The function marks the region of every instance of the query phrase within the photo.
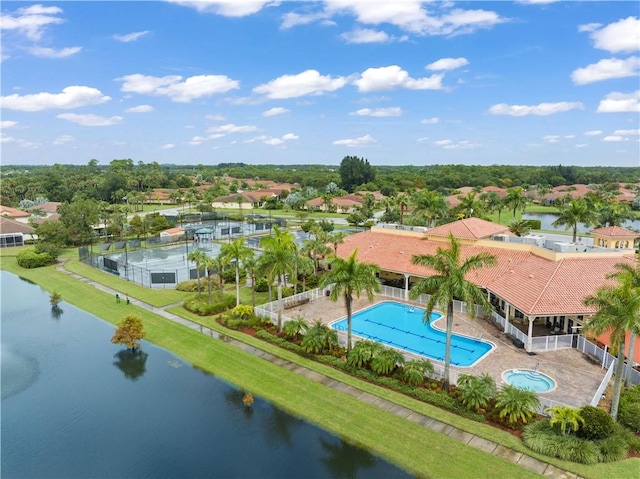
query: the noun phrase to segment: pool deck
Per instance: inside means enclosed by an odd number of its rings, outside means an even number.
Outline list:
[[[558,385],[554,390],[544,393],[539,393],[541,397],[546,398],[575,407],[579,407],[590,403],[607,370],[589,362],[578,349],[565,349],[556,351],[542,352],[530,355],[523,349],[516,348],[497,326],[486,320],[479,318],[472,320],[467,314],[455,312],[453,332],[475,338],[480,338],[493,344],[495,348],[473,366],[464,368],[451,365],[452,370],[462,373],[477,375],[487,373],[494,378],[498,386],[504,384],[502,373],[509,369],[534,369],[539,362],[537,370],[553,378]],[[302,317],[310,321],[318,319],[327,324],[346,316],[346,310],[342,299],[335,303],[325,296],[296,308],[285,310],[283,314],[290,317]],[[377,295],[372,304],[365,297],[354,300],[353,312],[357,312],[381,301],[398,301]],[[445,318],[434,321],[434,327],[445,330]],[[431,360],[435,365],[439,362]]]

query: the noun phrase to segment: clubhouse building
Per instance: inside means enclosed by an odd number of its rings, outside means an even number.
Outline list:
[[[438,248],[448,248],[450,233],[461,242],[461,259],[483,252],[493,254],[497,261],[496,265],[475,270],[468,279],[484,290],[495,309],[491,317],[513,340],[515,345],[524,348],[529,352],[575,347],[571,343],[596,310],[583,304],[584,298],[595,293],[603,285],[616,283],[606,276],[616,271],[616,263],[627,263],[635,267],[637,257],[633,247],[640,234],[617,227],[600,228],[592,231],[593,245],[584,238],[574,243],[551,240],[540,234],[518,237],[509,232],[508,227],[476,218],[468,218],[430,229],[397,225],[381,224],[368,231],[348,236],[337,248],[337,255],[345,259],[357,248],[357,259],[362,262],[374,263],[380,267],[380,281],[386,287],[397,288],[397,296],[407,300],[412,286],[433,272],[427,268],[411,264],[413,255],[434,254]]]

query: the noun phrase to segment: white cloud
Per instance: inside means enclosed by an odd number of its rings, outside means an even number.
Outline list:
[[[175,145],[171,143],[167,143],[167,144],[161,146],[161,149],[172,149],[176,146]]]
[[[349,139],[345,139],[337,140],[333,142],[334,145],[352,147],[356,147],[365,146],[369,144],[376,143],[376,141],[371,135],[367,134],[367,135],[361,137]]]
[[[111,100],[109,96],[103,95],[101,91],[94,88],[83,86],[70,86],[63,89],[61,93],[56,94],[43,92],[35,94],[21,95],[16,94],[0,97],[0,107],[10,109],[24,111],[38,111],[51,108],[64,109],[71,109],[85,106],[102,104]]]
[[[447,70],[451,70],[456,69],[469,64],[469,62],[466,58],[461,57],[457,58],[443,58],[429,64],[425,68],[428,70],[436,71]]]
[[[393,38],[385,32],[371,29],[365,29],[357,28],[349,32],[342,33],[339,37],[347,43],[361,44],[372,43],[385,43],[390,42]]]
[[[62,119],[84,126],[90,126],[94,127],[109,126],[115,125],[121,123],[123,117],[115,116],[108,118],[96,115],[89,114],[63,113],[56,116],[58,118]]]
[[[151,105],[143,104],[144,105],[140,105],[126,109],[125,112],[130,113],[143,113],[150,112],[154,111],[154,109]]]
[[[586,131],[584,134],[584,135],[589,136],[598,136],[602,134],[604,132],[601,130],[592,130],[590,131]]]
[[[614,58],[601,60],[595,64],[588,65],[587,67],[577,69],[573,71],[571,77],[574,83],[578,85],[583,85],[599,81],[618,78],[624,78],[632,76],[638,76],[640,67],[640,57],[630,57],[626,59],[618,59]]]
[[[442,74],[434,74],[429,77],[414,79],[409,76],[408,72],[395,65],[377,68],[370,68],[364,71],[359,78],[353,82],[361,92],[384,91],[399,88],[404,88],[414,90],[435,90],[442,89]]]
[[[636,113],[640,112],[640,89],[634,92],[629,94],[617,92],[613,92],[607,95],[605,99],[601,100],[597,109],[597,113]]]
[[[640,135],[640,129],[636,129],[634,130],[618,130],[614,131],[613,135],[626,137],[629,136],[636,136]]]
[[[561,138],[561,136],[557,135],[547,135],[543,137],[543,140],[549,143],[559,143]]]
[[[7,129],[15,127],[17,124],[17,122],[15,121],[7,120],[4,120],[0,121],[0,128],[3,129]]]
[[[279,99],[294,98],[307,95],[319,95],[328,92],[333,92],[345,86],[346,82],[346,77],[339,77],[333,78],[328,75],[323,76],[316,70],[307,70],[296,75],[284,75],[254,88],[253,92],[259,94],[264,94],[267,98],[274,99]]]
[[[281,29],[288,29],[298,25],[304,25],[312,23],[318,21],[326,20],[328,18],[328,14],[324,12],[305,14],[301,14],[293,12],[289,12],[282,16],[283,19],[281,25]]]
[[[193,145],[198,145],[206,141],[206,138],[199,136],[194,136],[188,143],[188,144]]]
[[[14,14],[2,14],[0,22],[0,28],[3,30],[13,30],[33,41],[39,41],[44,33],[47,26],[55,24],[60,24],[65,21],[55,15],[62,13],[62,9],[54,6],[48,7],[41,5],[33,5],[31,6],[17,9]]]
[[[281,115],[291,111],[286,108],[282,107],[275,107],[270,109],[263,112],[262,115],[264,117],[271,117]]]
[[[448,139],[435,141],[434,140],[433,144],[444,149],[474,149],[479,147],[482,145],[475,143],[473,143],[467,140],[455,141]]]
[[[212,121],[223,121],[226,119],[223,115],[215,114],[207,114],[206,116],[205,114],[205,119]]]
[[[223,135],[235,133],[243,133],[256,131],[259,129],[255,126],[249,125],[237,125],[230,123],[231,124],[220,125],[222,126],[211,127],[206,131],[209,133],[220,133]]]
[[[470,33],[481,28],[488,28],[506,21],[494,12],[482,10],[464,10],[460,9],[446,10],[442,17],[431,13],[440,6],[434,3],[430,5],[430,10],[424,9],[422,0],[411,0],[379,2],[373,2],[358,0],[325,0],[325,15],[315,14],[308,16],[300,16],[295,19],[289,18],[289,26],[296,24],[306,23],[339,14],[350,14],[356,17],[359,23],[371,25],[392,24],[405,31],[420,35],[449,35],[463,33]],[[442,8],[449,7],[443,3]]]
[[[211,13],[229,17],[242,17],[258,13],[266,4],[273,3],[269,0],[197,0],[193,1],[185,0],[166,0],[179,5],[196,9],[199,13]]]
[[[437,117],[434,117],[430,118],[422,119],[420,123],[423,124],[435,124],[439,123],[440,119]]]
[[[123,81],[121,91],[156,96],[166,96],[175,102],[187,103],[194,99],[227,92],[233,89],[239,88],[239,82],[224,75],[199,75],[186,78],[183,82],[181,76],[175,75],[171,75],[163,77],[156,77],[139,74],[134,74],[116,78],[116,81]]]
[[[383,108],[371,109],[368,108],[360,109],[354,112],[351,112],[350,115],[364,116],[379,117],[398,117],[402,115],[403,111],[401,107],[391,107],[387,108]]]
[[[63,145],[70,142],[74,141],[75,139],[73,136],[69,135],[63,135],[59,136],[52,141],[53,145]]]
[[[263,142],[265,144],[272,146],[276,146],[281,145],[287,141],[300,139],[298,135],[292,133],[288,133],[280,137],[273,137],[265,135],[260,135],[245,141],[245,143]]]
[[[113,34],[112,38],[120,42],[126,43],[135,41],[144,36],[150,33],[150,32],[146,30],[147,31],[134,32],[127,34],[122,35],[118,34]]]
[[[26,50],[32,55],[43,58],[63,58],[68,57],[80,52],[82,49],[82,47],[71,47],[63,48],[58,50],[51,48],[35,46],[34,47],[30,47]]]
[[[610,24],[602,28],[597,25],[592,24],[585,26],[582,31],[589,31],[595,47],[601,49],[606,50],[612,53],[627,52],[632,52],[640,50],[640,20],[638,17],[629,17]]]
[[[603,138],[602,141],[607,142],[620,142],[625,140],[625,138],[621,136],[615,135],[610,135]]]
[[[429,137],[422,137],[417,139],[417,142],[423,142],[429,140]]]
[[[568,111],[575,109],[584,109],[584,105],[580,102],[558,102],[554,103],[543,103],[536,105],[510,105],[503,103],[490,106],[489,113],[496,115],[506,115],[519,117],[529,115],[545,116]]]

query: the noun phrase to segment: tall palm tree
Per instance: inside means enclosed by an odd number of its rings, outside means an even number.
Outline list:
[[[254,255],[246,257],[243,263],[246,273],[251,279],[252,291],[252,306],[255,310],[255,293],[256,281],[258,269],[258,261]]]
[[[505,205],[512,210],[512,219],[516,219],[516,214],[518,210],[524,211],[528,202],[528,200],[524,193],[524,190],[520,187],[515,187],[517,188],[508,189],[505,197],[503,201]]]
[[[411,216],[415,222],[419,222],[429,227],[433,227],[437,219],[446,216],[448,209],[448,205],[445,199],[439,192],[424,190],[415,193],[411,196],[412,212]]]
[[[330,262],[331,269],[323,278],[320,283],[320,289],[330,285],[334,285],[329,297],[333,301],[337,301],[341,294],[343,295],[347,312],[347,354],[351,350],[352,318],[352,304],[355,295],[358,299],[364,291],[370,301],[374,301],[374,293],[380,290],[380,284],[376,275],[380,270],[378,266],[373,264],[359,262],[356,258],[358,249],[355,249],[347,260],[338,257],[332,258]]]
[[[245,239],[243,235],[230,243],[222,246],[220,252],[227,260],[235,262],[236,288],[236,305],[240,305],[240,285],[239,280],[240,264],[244,262],[248,257],[254,254],[252,249],[245,245]]]
[[[475,192],[471,192],[464,196],[458,196],[458,199],[462,202],[456,207],[456,211],[460,213],[463,218],[482,217],[484,213],[485,203],[477,197]]]
[[[464,302],[471,317],[475,315],[475,304],[480,305],[485,312],[491,311],[492,307],[487,298],[486,294],[476,285],[466,279],[468,273],[486,266],[496,265],[496,258],[489,253],[483,252],[468,257],[463,261],[461,257],[461,247],[459,241],[450,233],[449,237],[450,247],[446,249],[439,246],[435,254],[427,255],[412,255],[412,264],[429,268],[433,270],[436,274],[420,280],[410,291],[410,298],[415,299],[424,293],[431,295],[426,307],[424,321],[429,323],[431,314],[437,305],[442,308],[446,308],[446,335],[444,377],[444,387],[448,392],[450,380],[449,376],[451,356],[451,343],[453,323],[453,302],[457,299]]]
[[[343,231],[337,231],[330,233],[327,237],[327,241],[333,244],[334,254],[337,255],[337,249],[338,245],[344,243],[344,238],[348,235]]]
[[[194,262],[196,266],[197,286],[198,296],[200,296],[201,292],[200,273],[201,269],[205,262],[207,257],[206,252],[197,249],[189,253],[187,257],[188,260]]]
[[[598,223],[604,226],[621,226],[626,221],[635,219],[635,214],[629,205],[615,202],[605,202],[600,208],[598,212]]]
[[[634,332],[639,329],[638,320],[640,313],[640,290],[629,281],[624,281],[618,278],[618,286],[605,286],[598,289],[594,295],[587,296],[584,300],[584,305],[596,307],[596,312],[584,329],[595,334],[602,334],[610,331],[611,347],[618,350],[611,410],[611,416],[616,420],[618,410],[624,369],[625,349],[625,336],[628,331]]]
[[[559,207],[560,212],[558,217],[552,224],[554,227],[559,226],[565,226],[565,230],[571,228],[573,232],[573,242],[576,242],[577,236],[577,231],[578,223],[582,223],[586,225],[592,225],[595,221],[595,211],[591,208],[589,206],[586,200],[579,198],[571,200],[569,203]]]
[[[615,278],[622,283],[628,283],[632,290],[635,289],[636,292],[640,291],[640,255],[636,260],[636,266],[634,267],[627,263],[617,263],[615,266],[617,271],[608,275],[608,278]],[[627,374],[625,378],[625,383],[628,387],[631,376],[631,371],[634,361],[634,357],[636,336],[640,336],[640,316],[636,321],[635,328],[630,331],[629,353],[628,360],[628,367]]]
[[[260,270],[262,274],[265,274],[270,282],[277,280],[278,304],[278,309],[277,324],[278,332],[282,331],[282,285],[285,274],[293,273],[295,267],[295,255],[293,254],[297,249],[294,236],[290,231],[282,230],[278,227],[274,225],[274,232],[273,236],[264,237],[260,244],[263,249],[263,253],[260,258]]]

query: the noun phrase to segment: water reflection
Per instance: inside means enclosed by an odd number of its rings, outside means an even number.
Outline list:
[[[64,312],[60,306],[56,305],[53,305],[51,309],[51,314],[52,318],[57,320],[62,316],[63,312]]]
[[[114,356],[117,359],[112,364],[123,372],[125,377],[131,381],[135,381],[146,373],[146,363],[148,355],[147,353],[138,348],[133,350],[129,349],[124,349],[117,352]]]
[[[354,479],[362,469],[368,469],[374,466],[376,462],[376,458],[369,452],[352,444],[346,438],[340,438],[339,443],[320,438],[321,445],[326,454],[321,460],[326,466],[332,478],[339,478]]]

